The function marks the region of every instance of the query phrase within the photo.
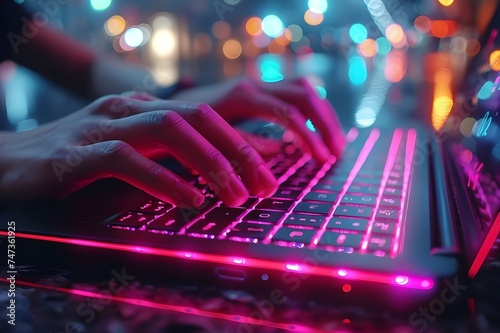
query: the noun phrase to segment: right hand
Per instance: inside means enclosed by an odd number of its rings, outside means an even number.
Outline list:
[[[147,95],[132,95],[126,96],[106,96],[68,116],[30,131],[18,133],[0,133],[0,201],[23,201],[63,197],[101,178],[114,177],[125,181],[162,200],[178,205],[199,206],[205,198],[199,190],[169,170],[155,162],[151,158],[172,156],[184,165],[198,172],[216,192],[223,202],[231,206],[237,206],[245,202],[250,191],[254,196],[269,197],[277,190],[277,181],[259,154],[234,129],[206,104],[159,100]]]

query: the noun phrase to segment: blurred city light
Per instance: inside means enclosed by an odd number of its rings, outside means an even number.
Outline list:
[[[401,48],[405,46],[406,44],[406,38],[405,33],[403,29],[400,24],[393,23],[386,27],[385,33],[386,37],[392,45],[396,48]]]
[[[438,0],[440,4],[446,7],[451,6],[454,2],[454,0]]]
[[[105,23],[104,27],[106,32],[109,36],[116,36],[122,33],[126,28],[127,24],[124,18],[118,15],[113,15],[115,16],[110,17]]]
[[[493,82],[489,81],[485,82],[479,91],[477,95],[478,99],[484,100],[488,99],[492,96],[494,89],[495,86]]]
[[[384,104],[388,91],[391,85],[384,77],[383,71],[381,66],[376,68],[375,72],[373,74],[373,78],[367,91],[363,97],[357,110],[355,113],[355,122],[357,126],[363,128],[368,127],[374,124],[381,109]]]
[[[262,54],[258,59],[258,63],[260,68],[261,74],[261,80],[264,82],[278,82],[283,80],[284,76],[282,73],[282,59],[279,55],[266,54]]]
[[[426,16],[418,16],[414,21],[414,25],[416,29],[422,33],[428,33],[431,29],[432,23],[430,19]]]
[[[352,83],[356,85],[361,85],[366,82],[367,76],[367,70],[365,60],[361,57],[357,56],[353,56],[349,61],[349,78]]]
[[[291,41],[293,42],[297,42],[301,40],[303,36],[303,31],[301,27],[295,24],[291,24],[293,25],[288,26],[287,30],[290,31],[291,35]]]
[[[231,27],[228,22],[224,21],[216,21],[212,26],[212,32],[215,37],[219,39],[225,39],[229,37],[231,33]]]
[[[322,99],[326,99],[327,97],[327,93],[326,89],[322,86],[318,85],[317,87],[316,85],[316,90],[318,94],[318,96]]]
[[[374,57],[378,52],[378,45],[375,40],[371,39],[366,39],[365,41],[358,45],[358,52],[363,56],[369,58]]]
[[[384,37],[380,37],[376,40],[378,47],[378,53],[381,55],[387,55],[391,51],[392,47],[390,42]]]
[[[496,71],[500,71],[500,50],[494,50],[490,55],[489,60],[492,70]]]
[[[152,50],[157,56],[162,57],[168,57],[174,55],[178,47],[177,39],[174,34],[172,30],[161,29],[154,32],[151,41],[151,46]]]
[[[406,73],[406,55],[403,51],[399,50],[394,50],[386,57],[385,62],[384,75],[387,81],[394,83],[400,82],[404,77]]]
[[[144,40],[144,35],[141,29],[137,27],[132,27],[127,30],[124,35],[124,41],[129,47],[134,48],[135,48],[142,44]]]
[[[275,15],[267,15],[262,21],[262,29],[269,37],[274,38],[280,36],[284,31],[284,27],[283,23],[281,19]]]
[[[434,98],[432,112],[432,125],[435,130],[440,130],[445,123],[453,107],[453,98],[451,89],[451,85],[452,75],[450,70],[446,68],[440,68],[436,73],[434,77]]]
[[[249,35],[254,36],[260,35],[262,32],[262,21],[260,18],[256,17],[251,17],[253,18],[248,19],[246,23],[246,31],[247,31]]]
[[[368,32],[365,26],[361,24],[357,23],[351,26],[349,30],[349,34],[351,38],[354,42],[358,44],[361,43],[366,40],[368,36]]]
[[[236,59],[241,56],[242,51],[242,47],[239,41],[238,41],[234,39],[229,39],[231,40],[226,41],[223,46],[223,52],[225,56],[229,59]]]
[[[308,24],[312,26],[314,26],[318,25],[322,23],[324,19],[324,15],[321,13],[314,12],[310,9],[306,11],[304,15],[304,21]]]
[[[327,0],[309,0],[308,2],[308,6],[311,11],[315,13],[323,14],[327,9],[328,8],[328,4]]]
[[[91,0],[90,3],[93,9],[98,11],[102,11],[105,10],[111,6],[112,0]]]

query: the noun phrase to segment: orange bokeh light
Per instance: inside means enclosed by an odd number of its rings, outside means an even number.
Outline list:
[[[385,31],[386,38],[387,38],[392,45],[396,48],[402,48],[405,44],[406,46],[406,36],[404,31],[401,25],[395,23],[388,25]]]
[[[246,30],[250,36],[257,36],[261,34],[262,32],[262,21],[260,18],[256,17],[251,17],[253,18],[248,19],[246,23]]]
[[[375,40],[371,39],[367,39],[360,44],[358,46],[358,50],[359,52],[362,56],[370,58],[375,56],[378,52],[378,45]]]
[[[457,23],[455,21],[449,20],[436,20],[432,22],[431,29],[430,31],[432,35],[438,38],[442,38],[447,37],[452,35],[457,31],[458,27]]]
[[[438,0],[440,4],[446,7],[451,6],[454,2],[454,0]]]
[[[269,45],[268,48],[269,53],[278,54],[284,54],[286,49],[285,46],[279,44],[276,39],[274,40],[272,40]]]
[[[238,41],[234,39],[229,39],[231,40],[226,41],[223,46],[223,52],[225,56],[229,59],[236,59],[241,55],[242,51],[242,47],[239,41]]]
[[[491,68],[495,71],[500,71],[500,50],[494,50],[490,55],[489,60]]]
[[[318,25],[322,23],[324,19],[324,15],[321,13],[316,13],[312,11],[310,9],[306,11],[304,15],[304,19],[306,23],[312,26],[314,26]]]
[[[435,130],[440,130],[445,123],[454,105],[452,91],[451,89],[452,75],[450,70],[446,68],[439,68],[435,74],[434,79],[434,96],[432,112],[432,125]]]

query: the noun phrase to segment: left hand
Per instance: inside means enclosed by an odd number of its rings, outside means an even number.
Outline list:
[[[201,102],[209,105],[230,124],[237,120],[253,118],[260,118],[278,123],[293,132],[296,144],[305,152],[310,153],[318,162],[322,163],[326,161],[330,155],[340,156],[345,145],[345,135],[332,105],[326,100],[321,99],[307,80],[303,78],[273,83],[254,82],[247,79],[239,80],[233,80],[207,87],[196,88],[183,91],[171,97],[172,99]],[[311,120],[317,131],[316,133],[309,130],[306,124],[307,119]]]

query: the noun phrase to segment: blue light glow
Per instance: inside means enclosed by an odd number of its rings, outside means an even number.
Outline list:
[[[355,56],[350,59],[349,64],[349,78],[353,84],[357,85],[361,85],[366,82],[367,76],[367,71],[366,64],[363,58],[358,56]]]
[[[261,73],[261,78],[263,82],[278,82],[283,80],[284,76],[282,73],[282,69],[281,58],[277,56],[270,54],[264,54],[260,56],[258,61]]]
[[[323,13],[327,10],[328,6],[328,4],[327,0],[309,0],[308,2],[308,6],[311,11],[315,13]]]
[[[105,10],[111,6],[112,0],[91,0],[90,2],[93,9],[98,11],[102,11]]]
[[[381,55],[386,55],[391,51],[392,47],[391,43],[385,37],[381,37],[377,39],[376,42],[378,46],[378,53]]]
[[[361,24],[357,23],[352,25],[349,31],[349,34],[351,38],[354,42],[359,44],[366,40],[368,36],[368,32],[365,26]]]
[[[143,31],[139,28],[134,27],[127,30],[124,35],[124,40],[127,45],[133,48],[135,48],[142,44],[144,40],[144,36]]]
[[[477,97],[479,98],[477,99],[485,100],[491,97],[493,93],[494,86],[495,86],[493,82],[489,81],[486,81],[479,91]]]
[[[325,88],[321,86],[316,86],[316,90],[318,94],[318,96],[322,99],[326,99],[327,95],[327,92]]]
[[[267,15],[262,21],[262,29],[269,37],[274,38],[280,36],[284,31],[284,25],[281,19],[275,15]]]
[[[313,124],[311,120],[309,118],[306,123],[307,128],[313,132],[316,132],[316,129]]]

